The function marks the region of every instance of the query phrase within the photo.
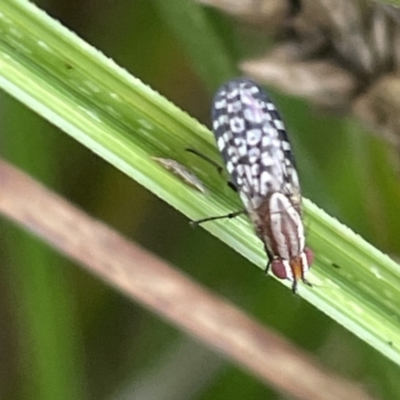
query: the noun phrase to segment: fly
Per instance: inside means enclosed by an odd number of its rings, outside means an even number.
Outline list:
[[[274,104],[265,91],[252,80],[245,78],[238,78],[228,82],[221,86],[214,97],[212,109],[212,125],[218,148],[223,158],[232,183],[238,192],[245,208],[245,212],[253,223],[257,235],[263,243],[269,261],[267,265],[266,272],[271,268],[274,275],[280,279],[287,279],[293,282],[292,291],[296,292],[299,279],[311,287],[305,276],[313,260],[312,252],[305,245],[305,234],[301,206],[301,193],[295,161],[284,124]],[[207,218],[196,222],[199,223],[225,217]],[[231,218],[239,214],[238,212],[224,216]]]

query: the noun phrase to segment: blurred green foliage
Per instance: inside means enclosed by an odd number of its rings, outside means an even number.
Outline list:
[[[2,220],[1,261],[2,271],[0,347],[3,351],[0,375],[0,399],[126,399],[146,397],[145,387],[157,392],[162,399],[237,399],[280,398],[279,394],[263,386],[255,379],[215,355],[200,364],[183,335],[147,311],[130,302],[25,233]],[[2,155],[95,216],[171,262],[197,280],[221,293],[262,321],[312,353],[324,363],[349,378],[357,379],[383,398],[400,398],[398,368],[372,349],[273,280],[268,279],[232,250],[201,229],[192,230],[183,216],[71,139],[7,96],[0,92],[1,109]],[[210,25],[219,36],[215,39],[230,58],[230,63],[222,66],[214,83],[206,79],[194,53],[190,51],[190,26],[184,39],[180,28],[174,26],[174,9],[184,0],[154,1],[144,0],[111,2],[103,0],[89,1],[36,0],[37,4],[125,68],[207,125],[212,89],[223,76],[235,73],[234,60],[240,58],[254,36],[234,22],[210,10],[205,11]],[[400,227],[396,216],[400,215],[399,178],[390,159],[386,144],[370,136],[354,123],[319,115],[301,101],[275,94],[292,134],[305,195],[381,249],[396,256],[399,252]],[[190,361],[192,356],[195,370],[189,377],[173,363],[174,357],[183,356]],[[210,362],[216,367],[210,373]]]

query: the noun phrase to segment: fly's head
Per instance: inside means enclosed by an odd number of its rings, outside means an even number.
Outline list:
[[[305,275],[312,263],[314,258],[313,253],[310,249],[306,247],[301,254],[293,257],[289,260],[282,259],[278,258],[274,259],[271,263],[271,269],[273,273],[277,278],[285,280],[285,279],[289,280],[293,282],[292,289],[293,293],[296,293],[297,289],[297,284],[300,280],[307,285],[311,286],[311,284],[306,280]]]

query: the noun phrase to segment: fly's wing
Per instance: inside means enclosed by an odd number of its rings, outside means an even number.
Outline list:
[[[288,196],[293,202],[299,206],[301,202],[301,192],[295,159],[291,147],[287,132],[282,119],[280,115],[276,109],[273,111],[274,125],[278,132],[281,142],[284,155],[284,170],[285,182],[282,188],[282,192]],[[271,106],[275,108],[271,100],[269,100]]]
[[[287,135],[282,121],[274,105],[263,89],[249,79],[241,78],[230,81],[222,86],[215,95],[212,112],[213,128],[218,147],[224,159],[227,170],[242,197],[246,199],[245,205],[257,210],[264,198],[274,192],[281,192],[290,197],[300,197],[300,189],[294,160]]]

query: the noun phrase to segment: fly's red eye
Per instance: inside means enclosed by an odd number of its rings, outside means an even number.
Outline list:
[[[282,279],[287,279],[288,277],[286,268],[282,260],[274,260],[271,265],[271,269],[273,273],[277,278]]]

